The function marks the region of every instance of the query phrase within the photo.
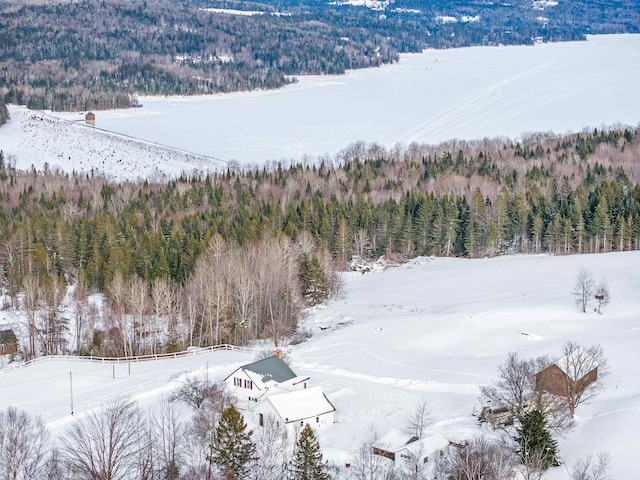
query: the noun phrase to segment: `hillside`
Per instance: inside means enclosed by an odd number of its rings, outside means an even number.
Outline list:
[[[634,480],[636,460],[634,433],[639,427],[640,382],[636,373],[640,355],[637,348],[640,276],[636,267],[640,259],[638,252],[593,255],[555,256],[510,256],[492,259],[467,260],[422,257],[394,269],[374,265],[370,274],[344,273],[345,290],[343,297],[309,311],[304,325],[312,336],[304,343],[285,347],[293,368],[298,374],[311,376],[312,385],[321,385],[337,409],[337,423],[318,429],[320,441],[325,457],[342,466],[376,429],[380,435],[401,424],[422,398],[426,398],[431,415],[430,432],[440,432],[452,440],[460,441],[481,432],[473,413],[478,404],[478,386],[492,381],[508,352],[516,351],[528,359],[544,353],[556,357],[566,340],[602,345],[612,373],[605,381],[605,390],[592,402],[577,408],[576,428],[558,442],[564,466],[552,469],[543,477],[548,480],[564,480],[575,461],[586,454],[607,451],[612,455],[611,477],[617,480]],[[92,364],[71,359],[39,362],[21,370],[4,369],[0,374],[0,406],[14,405],[35,414],[41,414],[55,435],[63,435],[66,426],[107,399],[122,394],[132,395],[142,406],[150,406],[179,383],[174,374],[187,371],[203,373],[208,365],[210,378],[222,379],[238,366],[256,357],[250,353],[214,352],[167,360],[130,364],[130,375],[126,365]],[[607,280],[613,300],[600,315],[592,312],[580,314],[570,293],[578,269],[587,267],[597,279]],[[74,418],[69,415],[69,372],[73,372]]]
[[[116,182],[143,180],[154,181],[164,181],[178,176],[182,173],[191,174],[195,172],[213,172],[222,170],[228,164],[220,160],[133,138],[97,129],[86,125],[82,114],[77,115],[76,120],[65,121],[51,117],[44,113],[28,110],[24,107],[11,106],[11,120],[0,131],[0,149],[5,152],[9,164],[21,170],[35,169],[41,171],[46,168],[70,174],[74,172],[91,176],[100,176]]]

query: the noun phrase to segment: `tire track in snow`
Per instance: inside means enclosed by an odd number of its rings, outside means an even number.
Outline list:
[[[338,367],[331,367],[321,364],[313,363],[295,362],[296,369],[328,376],[332,376],[340,378],[339,384],[344,386],[350,383],[355,384],[370,384],[383,385],[391,387],[397,387],[409,390],[437,393],[450,393],[468,395],[478,395],[478,389],[480,384],[462,384],[432,381],[425,381],[406,378],[399,378],[379,376],[353,371]],[[469,374],[458,372],[450,372],[438,370],[420,369],[426,371],[432,371],[442,373],[448,373],[477,376],[487,378],[479,375]]]
[[[529,108],[541,103],[552,101],[556,98],[561,98],[568,93],[574,93],[577,89],[587,86],[593,89],[594,84],[600,86],[600,90],[611,89],[623,74],[635,75],[635,66],[622,66],[612,70],[600,71],[588,76],[583,76],[560,86],[550,84],[546,87],[525,93],[503,103],[501,91],[504,87],[533,74],[537,69],[546,68],[547,64],[510,77],[496,84],[472,91],[462,96],[440,114],[408,131],[397,139],[397,143],[408,143],[416,141],[427,141],[431,138],[439,138],[453,129],[464,128],[484,120],[520,115]],[[383,136],[399,124],[399,122],[384,131]],[[485,113],[476,113],[483,108]],[[456,136],[451,133],[450,137]]]

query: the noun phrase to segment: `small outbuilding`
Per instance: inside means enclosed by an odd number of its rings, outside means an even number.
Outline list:
[[[85,116],[86,125],[87,124],[93,126],[95,126],[95,121],[96,117],[94,113],[92,112],[88,112]]]
[[[13,330],[11,329],[7,329],[3,330],[0,330],[0,355],[8,355],[12,354],[17,353],[18,349],[17,338]]]
[[[579,348],[569,354],[559,359],[555,362],[534,375],[534,383],[536,391],[543,391],[555,395],[565,397],[571,392],[583,391],[589,385],[598,379],[598,363],[589,353]]]
[[[373,448],[373,453],[389,459],[396,465],[400,465],[404,463],[412,464],[419,463],[429,463],[445,456],[448,452],[451,443],[441,434],[437,433],[421,438],[414,436],[409,437],[395,430],[393,430],[381,438]]]

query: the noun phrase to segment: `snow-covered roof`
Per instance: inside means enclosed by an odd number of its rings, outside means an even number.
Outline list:
[[[424,457],[432,454],[432,453],[444,450],[450,445],[449,440],[441,434],[436,433],[410,443],[404,447],[416,456]]]
[[[256,374],[264,384],[273,383],[283,383],[298,377],[283,360],[274,355],[252,363],[244,365],[240,369]]]
[[[558,367],[564,373],[574,382],[584,377],[593,370],[598,367],[598,363],[594,357],[587,351],[578,346],[575,350],[557,360],[555,363]]]
[[[376,442],[376,446],[381,448],[387,451],[395,452],[406,446],[407,444],[417,440],[417,438],[407,434],[397,429],[393,429],[388,432]]]
[[[279,382],[277,386],[287,390],[290,390],[297,387],[299,384],[309,380],[311,378],[308,376],[299,376],[299,375],[292,378],[283,382]]]
[[[324,394],[320,386],[316,386],[311,388],[269,396],[261,402],[270,402],[273,407],[280,417],[287,423],[299,421],[314,417],[335,411],[335,407],[331,403]]]
[[[393,429],[383,436],[376,444],[376,446],[390,452],[396,453],[402,450],[409,450],[412,454],[424,456],[434,452],[442,450],[449,446],[449,440],[441,434],[437,433],[420,438],[403,433],[399,430]]]

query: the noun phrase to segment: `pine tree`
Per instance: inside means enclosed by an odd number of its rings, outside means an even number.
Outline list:
[[[521,427],[517,429],[517,434],[516,441],[519,446],[519,453],[524,465],[537,470],[546,470],[552,466],[559,466],[557,441],[552,437],[547,427],[547,423],[544,413],[537,411],[531,411],[524,415],[521,420]]]
[[[329,480],[329,475],[326,468],[326,464],[322,460],[322,455],[319,444],[311,427],[307,423],[301,433],[296,444],[294,456],[291,462],[288,476],[289,480]]]
[[[222,413],[220,420],[216,429],[214,440],[211,446],[211,454],[210,461],[219,467],[224,476],[225,480],[240,479],[246,478],[250,469],[250,465],[255,457],[255,446],[251,439],[252,431],[246,431],[247,426],[241,413],[232,405]]]
[[[317,256],[312,255],[310,259],[308,254],[303,254],[300,261],[300,277],[302,281],[302,290],[303,294],[308,300],[311,305],[316,305],[322,302],[328,298],[330,293],[330,287],[329,282]]]

